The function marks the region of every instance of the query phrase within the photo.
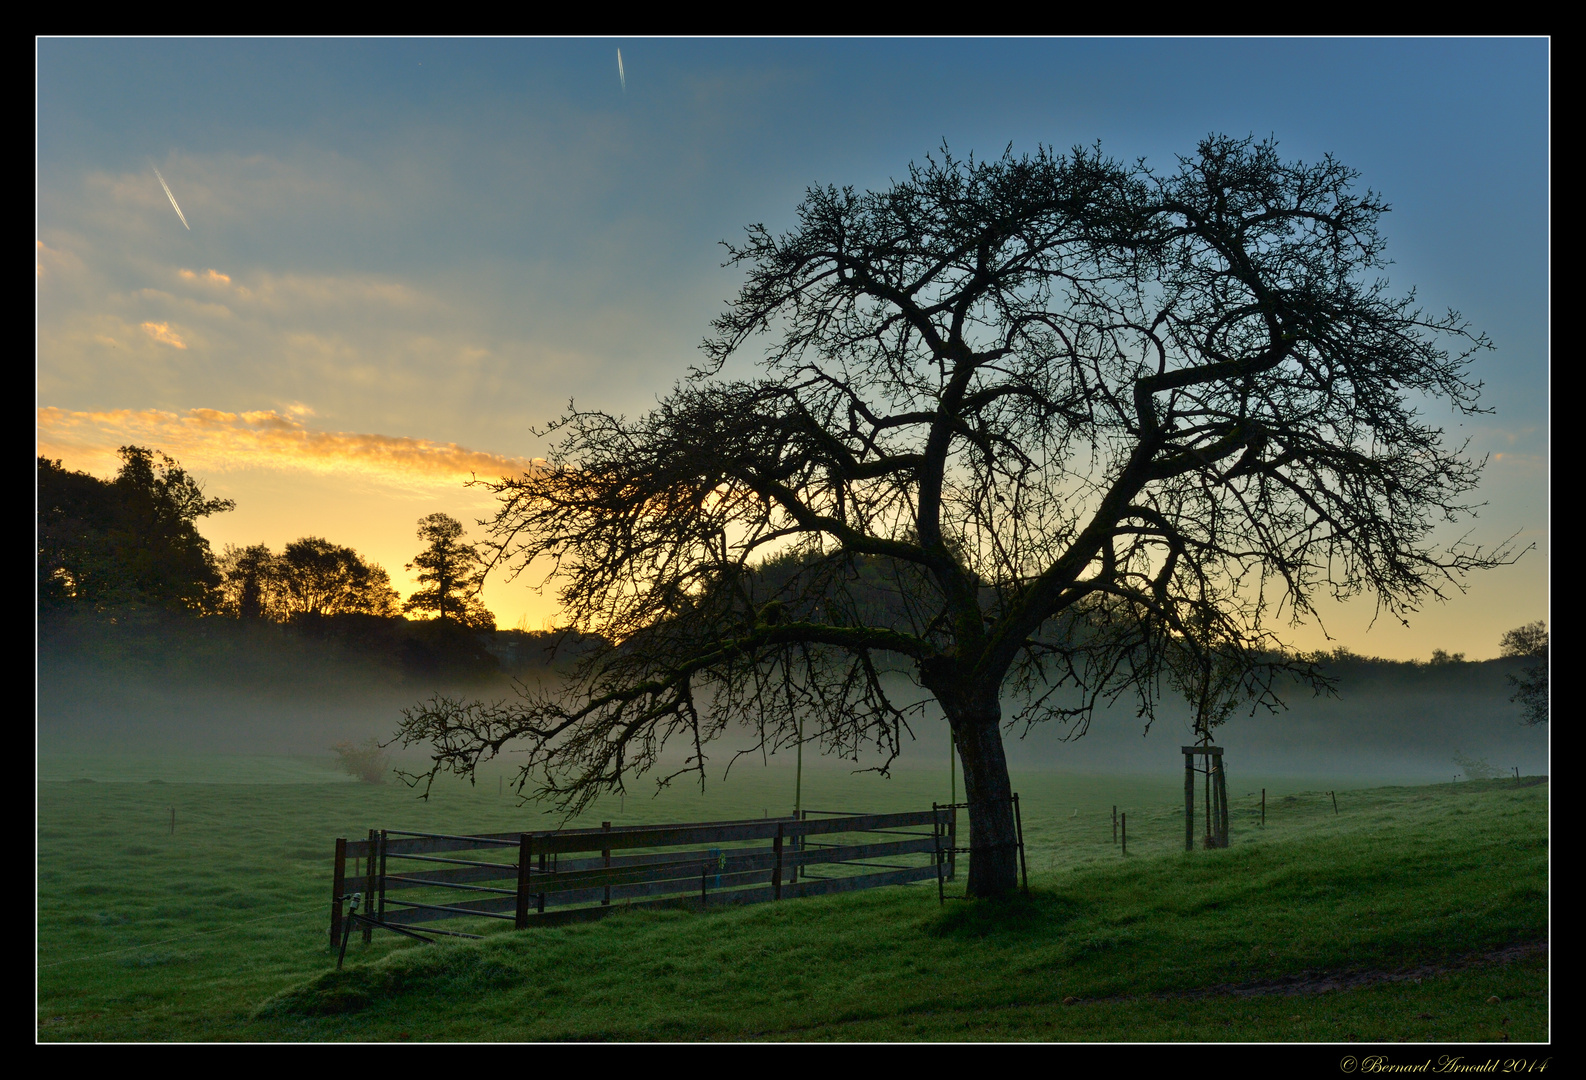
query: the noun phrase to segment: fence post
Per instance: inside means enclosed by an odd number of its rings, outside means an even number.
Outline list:
[[[333,878],[333,891],[330,930],[330,943],[333,950],[339,943],[342,923],[342,898],[345,886],[346,838],[337,838],[335,848],[335,858]]]
[[[380,832],[379,845],[379,876],[378,909],[377,917],[380,922],[384,923],[387,864],[386,859],[387,835],[383,828]]]
[[[1219,816],[1220,846],[1226,849],[1229,845],[1230,837],[1230,820],[1224,757],[1219,753],[1216,757],[1217,765],[1217,782],[1219,798]]]
[[[778,901],[782,898],[783,846],[784,825],[780,823],[777,826],[777,831],[773,841],[774,863],[772,883],[773,887],[773,899]]]
[[[1185,797],[1185,850],[1189,852],[1194,850],[1194,773],[1192,748],[1184,747],[1185,771],[1184,793]]]
[[[609,847],[601,851],[604,868],[609,871],[611,864],[611,851]],[[609,905],[611,901],[611,888],[609,880],[604,887],[602,905]],[[611,827],[611,822],[605,820],[601,826],[603,831],[609,831]]]
[[[1120,815],[1121,839],[1121,855],[1127,856],[1127,841],[1126,812]]]
[[[1019,859],[1023,884],[1023,891],[1028,894],[1028,879],[1024,843],[1022,832],[1022,819],[1020,813],[1019,797],[1016,792],[1011,795],[1015,817]]]
[[[1266,788],[1261,788],[1261,825],[1264,829],[1266,813]]]
[[[377,866],[375,857],[378,846],[379,835],[377,830],[370,829],[368,835],[368,846],[364,860],[366,883],[364,891],[365,902],[363,906],[365,915],[369,912],[372,900],[377,890]],[[369,921],[363,921],[362,941],[366,944],[372,942],[372,927]]]
[[[947,880],[956,882],[956,860],[957,848],[956,833],[957,803],[950,805],[947,827],[948,847],[948,857]]]
[[[517,872],[515,918],[515,929],[525,929],[528,921],[529,887],[532,864],[532,834],[524,833],[520,835]]]
[[[945,862],[942,849],[942,839],[945,834],[945,823],[939,804],[933,802],[933,815],[932,819],[934,858],[938,884],[939,904],[945,904],[944,880]]]
[[[795,852],[802,852],[805,846],[803,834],[799,833],[792,838],[792,847]],[[790,881],[796,884],[800,878],[801,863],[796,860],[790,871]],[[803,810],[795,809],[794,819],[798,821],[804,820]]]

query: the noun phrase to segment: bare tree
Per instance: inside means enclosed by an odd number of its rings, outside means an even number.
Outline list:
[[[566,686],[495,704],[440,699],[407,712],[400,739],[433,748],[428,784],[444,769],[464,774],[511,742],[527,751],[519,783],[573,811],[655,765],[665,742],[682,738],[703,781],[706,743],[741,722],[770,750],[807,736],[849,754],[862,742],[896,755],[909,725],[882,672],[901,667],[943,708],[962,757],[970,820],[970,894],[998,895],[1015,884],[1014,829],[1003,740],[1005,696],[1020,703],[1007,725],[1057,719],[1081,734],[1096,704],[1130,694],[1148,723],[1164,685],[1187,693],[1208,728],[1236,706],[1279,708],[1279,678],[1322,679],[1306,664],[1288,659],[1272,629],[1313,615],[1317,597],[1373,594],[1381,612],[1400,618],[1514,553],[1430,543],[1436,523],[1468,517],[1479,468],[1416,411],[1436,398],[1464,415],[1479,410],[1468,359],[1489,344],[1454,313],[1429,315],[1367,274],[1385,263],[1377,222],[1388,207],[1338,162],[1285,163],[1271,144],[1211,137],[1169,174],[1118,164],[1089,149],[963,162],[943,151],[882,192],[812,188],[785,236],[755,225],[729,256],[748,278],[705,346],[706,362],[640,420],[574,410],[552,427],[561,439],[549,467],[490,485],[501,501],[491,528],[499,563],[515,573],[544,557],[558,578],[565,617],[610,641]],[[759,378],[725,378],[728,360],[764,341]]]

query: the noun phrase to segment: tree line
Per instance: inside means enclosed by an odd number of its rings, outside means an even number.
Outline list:
[[[61,461],[38,457],[37,588],[41,610],[107,610],[141,606],[196,616],[216,616],[294,624],[352,614],[393,620],[411,614],[468,632],[495,630],[495,618],[479,599],[486,564],[477,546],[465,542],[461,523],[438,512],[419,519],[417,534],[424,547],[405,568],[416,571],[420,587],[404,603],[385,569],[350,548],[313,535],[297,539],[278,552],[261,543],[241,548],[229,544],[218,558],[196,527],[199,519],[235,509],[233,500],[205,497],[201,483],[167,455],[144,447],[124,446],[119,451],[121,466],[111,480],[64,468]]]

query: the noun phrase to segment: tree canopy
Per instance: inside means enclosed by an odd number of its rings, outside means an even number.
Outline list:
[[[122,463],[116,476],[107,482],[84,472],[66,470],[59,461],[38,457],[38,587],[42,604],[78,604],[100,607],[137,603],[195,611],[208,610],[219,582],[209,544],[196,530],[197,519],[235,509],[232,500],[205,498],[201,484],[169,456],[140,446],[124,446],[118,450]]]
[[[1510,700],[1521,705],[1523,723],[1534,725],[1547,722],[1550,716],[1549,677],[1549,637],[1545,621],[1537,621],[1506,632],[1501,639],[1501,655],[1508,657],[1520,657],[1532,661],[1519,676],[1511,675],[1507,678],[1515,690]]]
[[[1434,525],[1467,517],[1480,467],[1419,410],[1429,400],[1466,415],[1480,407],[1469,359],[1490,343],[1455,313],[1427,313],[1376,275],[1386,263],[1378,221],[1389,207],[1337,161],[1285,162],[1271,143],[1211,136],[1168,172],[1112,161],[1095,148],[962,160],[944,150],[881,191],[811,188],[786,235],[755,225],[727,254],[746,280],[704,346],[705,360],[650,413],[635,420],[575,408],[550,429],[559,440],[549,466],[490,485],[501,501],[490,531],[500,566],[551,565],[571,624],[610,639],[567,686],[492,705],[441,700],[407,713],[403,740],[432,745],[432,770],[466,772],[511,741],[527,750],[520,782],[572,809],[656,764],[668,739],[689,746],[688,768],[703,770],[706,744],[733,724],[747,724],[758,747],[778,749],[806,736],[840,749],[868,741],[895,755],[909,732],[909,714],[880,671],[901,665],[944,711],[962,758],[970,819],[970,893],[996,895],[1014,884],[1013,824],[1002,738],[1004,696],[1019,702],[1011,722],[1060,721],[1080,734],[1097,704],[1129,694],[1148,721],[1165,685],[1188,696],[1204,731],[1238,707],[1277,709],[1280,674],[1323,682],[1312,666],[1284,658],[1278,629],[1315,614],[1318,597],[1372,596],[1382,612],[1401,619],[1512,552],[1432,544]],[[728,361],[755,348],[759,376],[729,377]],[[872,599],[878,580],[894,595],[881,618]]]
[[[266,618],[282,622],[357,614],[393,618],[398,612],[399,593],[391,586],[388,573],[377,564],[369,563],[353,549],[318,537],[305,537],[287,544],[279,555],[263,544],[240,548],[229,546],[220,558],[222,611],[242,618]]]

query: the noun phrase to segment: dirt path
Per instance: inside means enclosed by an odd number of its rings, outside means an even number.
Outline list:
[[[1277,995],[1291,996],[1324,994],[1330,991],[1354,989],[1381,983],[1410,981],[1419,983],[1423,978],[1438,976],[1466,968],[1508,963],[1548,953],[1546,940],[1517,944],[1393,971],[1352,969],[1341,971],[1305,971],[1281,978],[1222,984],[1188,990],[1152,995],[1158,999],[1201,998],[1215,996],[1249,997]],[[1108,998],[1066,999],[1064,1003],[1135,1000],[1135,996],[1118,996]]]

